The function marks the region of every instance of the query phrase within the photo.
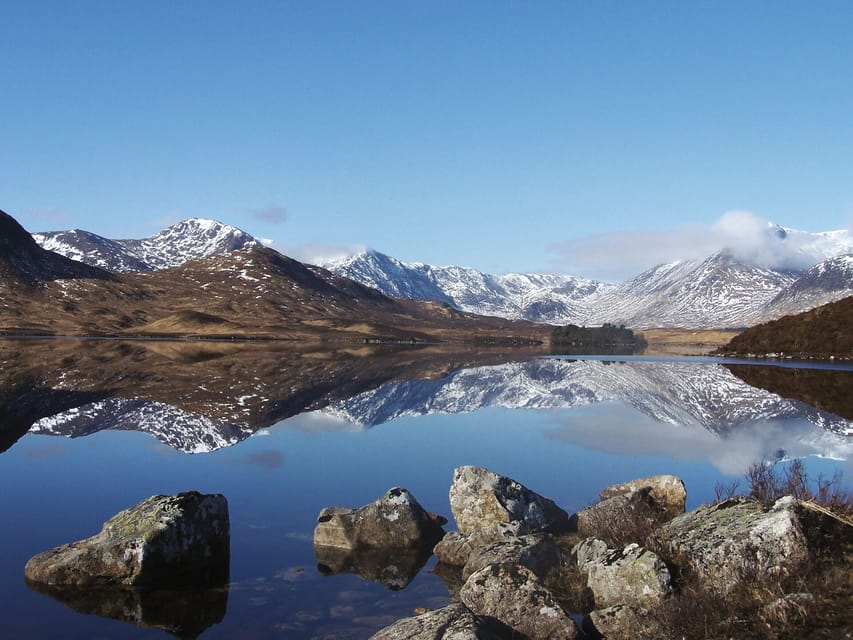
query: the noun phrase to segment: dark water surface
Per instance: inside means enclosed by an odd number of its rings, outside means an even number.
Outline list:
[[[162,638],[170,636],[217,638],[364,638],[418,607],[440,607],[450,599],[431,558],[404,589],[390,589],[381,583],[383,560],[365,559],[356,574],[323,575],[317,565],[346,570],[339,558],[316,558],[311,541],[318,511],[328,505],[361,506],[395,486],[407,487],[427,509],[450,516],[447,494],[455,466],[479,464],[515,478],[573,512],[595,500],[599,490],[609,484],[660,473],[679,474],[688,486],[688,509],[713,499],[715,482],[740,478],[752,462],[803,458],[811,475],[843,472],[850,487],[853,421],[827,409],[820,388],[837,397],[853,389],[853,372],[836,367],[802,377],[813,387],[793,394],[790,375],[778,383],[762,373],[755,388],[746,382],[756,365],[748,363],[733,368],[716,360],[598,359],[541,358],[536,353],[483,351],[289,348],[271,345],[0,343],[0,426],[5,450],[0,456],[3,561],[0,565],[0,638]],[[32,555],[57,545],[94,535],[107,518],[151,495],[193,490],[223,493],[229,501],[232,529],[229,588],[200,594],[91,593],[40,593],[24,584],[23,566]],[[790,400],[761,387],[781,384]]]

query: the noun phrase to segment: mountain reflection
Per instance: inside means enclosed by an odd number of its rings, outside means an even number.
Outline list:
[[[853,426],[846,415],[853,372],[834,370],[826,376],[772,367],[729,366],[684,361],[656,362],[629,360],[614,362],[540,357],[542,352],[526,349],[465,349],[458,346],[403,347],[348,344],[334,348],[320,344],[197,342],[127,342],[103,340],[0,340],[0,445],[5,450],[26,432],[77,437],[108,429],[145,431],[171,447],[187,453],[203,453],[236,444],[261,429],[301,413],[300,423],[317,430],[364,429],[405,415],[454,414],[490,407],[517,409],[561,409],[612,402],[632,408],[654,423],[695,428],[713,438],[735,440],[756,423],[782,425],[805,424],[830,439],[815,445],[817,454],[834,456],[846,449]],[[746,382],[768,387],[778,372],[787,385],[781,396]],[[808,387],[797,387],[797,380],[819,380]],[[799,430],[797,438],[817,438]]]

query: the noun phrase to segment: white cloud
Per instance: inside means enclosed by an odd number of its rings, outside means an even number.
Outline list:
[[[739,259],[758,266],[777,269],[805,269],[833,255],[853,248],[853,233],[848,233],[845,238],[824,236],[798,231],[787,231],[753,213],[746,211],[731,211],[725,213],[711,225],[689,225],[663,230],[643,229],[599,234],[552,244],[547,247],[562,270],[609,280],[621,280],[634,276],[655,265],[676,260],[702,259],[721,249],[728,249]]]
[[[294,245],[264,240],[264,244],[273,248],[281,253],[299,261],[310,264],[321,265],[333,260],[343,258],[365,250],[366,246],[360,245],[313,243]]]

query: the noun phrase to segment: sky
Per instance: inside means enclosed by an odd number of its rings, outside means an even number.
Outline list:
[[[142,238],[186,217],[206,217],[235,225],[295,258],[316,262],[366,246],[410,262],[473,267],[488,272],[560,272],[616,280],[705,246],[740,219],[746,232],[768,221],[811,232],[853,227],[853,1],[501,1],[174,1],[14,0],[0,4],[0,142],[0,206],[31,232],[80,228],[111,238]]]

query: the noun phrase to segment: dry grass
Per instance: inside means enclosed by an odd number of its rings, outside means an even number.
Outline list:
[[[648,343],[645,353],[649,355],[689,355],[706,354],[729,342],[740,331],[726,329],[696,330],[672,328],[647,329],[639,332]]]
[[[794,572],[770,575],[760,569],[760,562],[747,562],[736,586],[726,594],[711,588],[704,576],[691,571],[689,563],[673,556],[657,536],[658,526],[651,514],[639,508],[625,513],[617,528],[602,523],[596,534],[613,546],[636,542],[654,551],[668,564],[673,576],[674,593],[654,610],[646,613],[644,619],[658,629],[658,638],[709,640],[736,638],[740,640],[826,639],[839,640],[853,637],[853,609],[850,598],[853,588],[853,493],[844,489],[840,474],[828,480],[820,476],[815,480],[810,479],[800,461],[793,461],[781,469],[761,463],[752,465],[746,475],[746,494],[768,505],[783,495],[794,495],[800,502],[800,521],[811,551],[811,558]],[[573,611],[589,612],[594,607],[584,577],[576,568],[561,568],[560,583],[553,588]],[[740,482],[717,486],[717,499],[728,499],[738,493]],[[574,544],[578,540],[566,540],[565,545]]]

